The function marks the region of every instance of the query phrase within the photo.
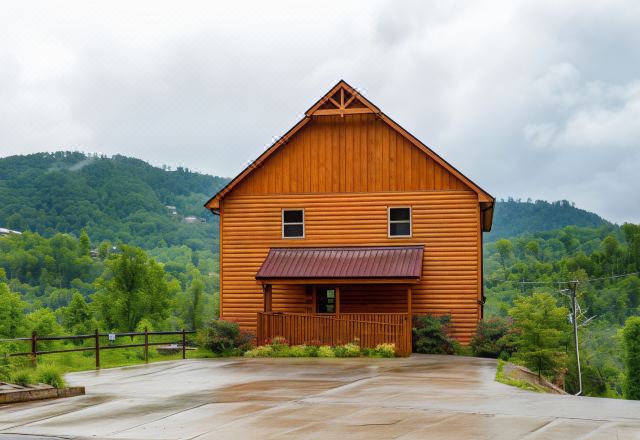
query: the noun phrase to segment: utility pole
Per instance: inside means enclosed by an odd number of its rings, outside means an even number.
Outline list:
[[[577,280],[569,283],[571,293],[572,307],[572,319],[574,335],[575,353],[577,366],[579,386],[579,391],[574,395],[578,396],[582,394],[582,381],[580,361],[579,350],[578,330],[577,315],[577,287],[579,282]]]

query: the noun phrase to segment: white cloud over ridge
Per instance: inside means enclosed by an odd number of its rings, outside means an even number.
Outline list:
[[[536,1],[510,2],[325,2],[229,3],[221,5],[211,2],[15,2],[0,6],[0,156],[65,149],[137,156],[156,164],[181,165],[212,174],[232,176],[293,124],[305,109],[341,77],[360,89],[385,112],[497,197],[568,199],[611,220],[640,222],[640,199],[637,194],[640,159],[640,4],[634,0],[575,2]]]

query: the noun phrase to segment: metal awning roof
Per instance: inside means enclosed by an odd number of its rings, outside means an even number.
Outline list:
[[[423,245],[411,246],[351,247],[295,248],[271,248],[265,260],[256,275],[256,279],[399,279],[419,279],[421,275],[423,255]]]

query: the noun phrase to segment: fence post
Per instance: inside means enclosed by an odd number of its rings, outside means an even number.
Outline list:
[[[36,368],[37,358],[37,333],[36,331],[32,331],[31,342],[31,356],[32,366]]]
[[[100,348],[99,335],[99,331],[97,328],[95,331],[95,354],[96,370],[100,370]]]
[[[144,329],[144,353],[145,363],[148,363],[148,330],[146,326]]]
[[[185,330],[183,327],[182,332],[182,359],[186,359],[186,339]]]

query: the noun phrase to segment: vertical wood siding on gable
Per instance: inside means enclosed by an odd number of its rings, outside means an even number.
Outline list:
[[[240,195],[259,194],[284,194],[358,192],[468,190],[465,184],[421,151],[402,136],[373,114],[330,116],[317,117],[290,139],[288,143],[275,153],[235,188],[233,192]]]

